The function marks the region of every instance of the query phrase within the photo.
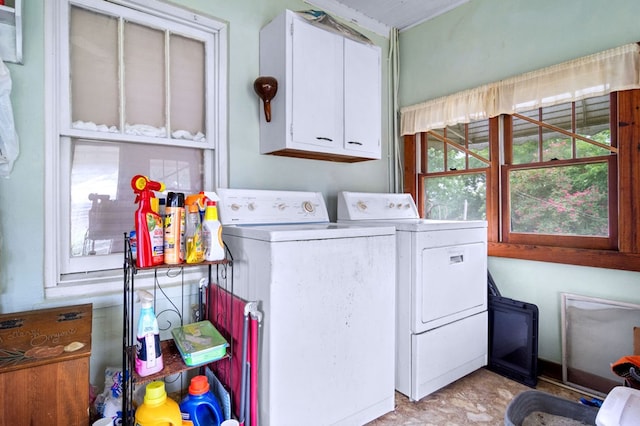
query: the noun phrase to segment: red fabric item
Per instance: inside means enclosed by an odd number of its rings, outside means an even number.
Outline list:
[[[243,419],[240,412],[242,393],[242,346],[244,318],[244,311],[247,301],[233,295],[226,290],[214,284],[210,284],[208,293],[207,308],[208,318],[213,324],[229,342],[231,357],[217,361],[209,366],[219,379],[231,393],[232,413],[238,419]],[[257,340],[258,334],[258,326],[257,321],[249,318],[249,328],[247,358],[251,365],[248,395],[246,402],[251,413],[251,426],[257,426],[257,377],[258,368],[257,364],[258,352]]]

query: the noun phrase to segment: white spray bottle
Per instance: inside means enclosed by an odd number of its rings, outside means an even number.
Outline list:
[[[216,201],[208,201],[206,205],[205,214],[203,224],[203,237],[205,250],[204,259],[207,261],[217,261],[225,259],[225,250],[222,235],[222,229],[221,224],[218,219],[218,215]]]
[[[158,372],[163,369],[163,360],[160,345],[160,339],[158,323],[153,310],[153,295],[147,291],[140,289],[137,293],[141,303],[141,308],[140,317],[138,322],[136,351],[135,364],[135,369],[139,376],[144,377]]]

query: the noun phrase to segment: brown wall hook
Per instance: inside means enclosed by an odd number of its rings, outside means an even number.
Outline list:
[[[264,104],[264,110],[267,123],[271,121],[271,113],[270,102],[275,96],[277,92],[278,84],[277,80],[273,77],[267,76],[261,76],[255,79],[253,86],[255,91],[262,100]]]

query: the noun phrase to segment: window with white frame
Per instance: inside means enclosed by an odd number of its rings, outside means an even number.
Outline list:
[[[91,294],[99,282],[101,291],[110,288],[119,289],[125,236],[134,226],[135,197],[131,185],[131,177],[140,174],[164,183],[167,190],[189,194],[226,186],[226,26],[216,20],[153,0],[66,0],[46,3],[47,47],[47,105],[46,200],[54,207],[47,218],[46,233],[47,295]]]

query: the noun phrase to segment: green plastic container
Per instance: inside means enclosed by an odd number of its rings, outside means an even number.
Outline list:
[[[172,334],[177,347],[186,365],[191,366],[196,366],[206,364],[220,359],[226,356],[227,348],[229,345],[227,341],[213,325],[210,321],[206,320],[174,328]]]

